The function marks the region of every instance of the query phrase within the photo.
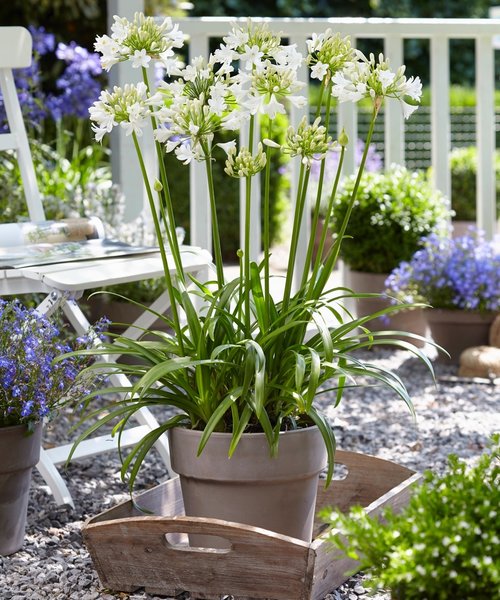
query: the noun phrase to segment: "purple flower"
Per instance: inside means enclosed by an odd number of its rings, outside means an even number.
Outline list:
[[[498,243],[486,241],[483,232],[474,229],[466,235],[456,238],[443,238],[433,234],[422,240],[422,248],[417,251],[409,262],[404,262],[394,269],[386,281],[389,294],[409,302],[423,301],[437,308],[489,311],[500,311],[500,251]]]
[[[33,48],[34,52],[32,64],[28,68],[16,70],[15,75],[15,80],[23,115],[28,125],[36,126],[42,123],[49,116],[58,121],[67,116],[88,119],[88,108],[99,96],[101,89],[101,83],[100,79],[102,72],[98,54],[91,52],[73,42],[67,44],[59,43],[56,49],[55,36],[49,33],[42,27],[37,28],[30,26],[30,31],[33,37]],[[40,57],[54,52],[59,60],[64,61],[65,67],[62,73],[55,82],[57,93],[45,93],[44,88],[44,80],[40,65]],[[0,131],[8,131],[3,101],[0,96]]]
[[[80,403],[85,390],[91,389],[98,382],[93,376],[91,381],[80,382],[77,378],[81,371],[93,361],[92,356],[68,356],[61,360],[57,360],[61,355],[74,349],[91,348],[95,339],[103,337],[106,324],[105,320],[98,322],[96,332],[88,335],[72,346],[60,340],[58,327],[44,316],[40,315],[33,309],[28,309],[17,301],[7,302],[0,298],[0,381],[2,392],[0,396],[0,427],[22,423],[33,424],[45,418],[51,418],[61,408],[69,403]]]

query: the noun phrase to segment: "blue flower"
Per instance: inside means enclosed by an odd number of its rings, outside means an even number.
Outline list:
[[[84,386],[76,379],[80,371],[90,364],[93,360],[91,356],[68,357],[59,361],[55,359],[72,350],[92,347],[95,336],[101,336],[106,326],[105,322],[99,321],[96,333],[86,336],[78,344],[69,345],[66,340],[59,339],[59,331],[55,324],[32,309],[27,309],[17,301],[8,302],[0,300],[0,427],[24,423],[34,424],[46,418],[50,418],[67,404],[80,404],[85,387],[92,387],[92,382],[86,381]]]
[[[387,290],[390,295],[415,301],[423,301],[437,308],[489,311],[500,311],[500,251],[497,243],[487,241],[483,232],[474,229],[464,236],[456,238],[447,237],[443,238],[434,234],[422,239],[422,248],[417,251],[409,262],[401,263],[390,275],[386,281]]]

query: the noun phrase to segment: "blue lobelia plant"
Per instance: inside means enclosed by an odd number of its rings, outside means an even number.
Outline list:
[[[39,422],[52,419],[62,407],[80,401],[96,385],[96,377],[77,378],[79,372],[93,362],[91,356],[71,356],[55,362],[58,357],[72,350],[84,349],[92,346],[95,336],[101,336],[106,324],[106,319],[99,321],[88,335],[77,339],[73,347],[63,340],[57,327],[54,323],[31,308],[25,308],[18,300],[8,301],[0,299],[0,427],[25,424],[30,431]]]
[[[486,240],[483,232],[472,229],[467,235],[455,238],[432,234],[422,239],[422,248],[417,251],[409,261],[402,262],[398,267],[394,269],[386,281],[389,295],[407,302],[424,302],[436,308],[472,311],[500,311],[500,249],[497,243]]]

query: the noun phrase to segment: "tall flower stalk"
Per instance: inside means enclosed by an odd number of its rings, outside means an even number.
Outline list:
[[[141,162],[138,139],[151,119],[160,163],[160,180],[146,185],[153,215],[157,215],[153,189],[159,196],[159,208],[155,224],[172,305],[172,316],[159,315],[172,329],[174,333],[152,332],[155,341],[131,341],[120,336],[97,351],[102,354],[119,353],[141,358],[142,362],[122,370],[137,377],[133,385],[120,389],[124,399],[112,402],[98,426],[116,418],[119,432],[138,408],[147,405],[175,406],[177,413],[140,441],[123,462],[122,477],[130,471],[129,484],[132,488],[139,467],[158,436],[171,427],[180,425],[203,430],[200,453],[213,431],[231,432],[230,455],[244,433],[265,432],[272,454],[277,453],[280,431],[316,425],[321,431],[329,458],[328,483],[332,477],[335,440],[331,425],[315,405],[315,395],[322,390],[335,390],[339,402],[345,385],[358,385],[357,376],[370,377],[393,390],[413,410],[408,391],[397,375],[354,354],[361,349],[381,343],[407,348],[432,368],[428,358],[417,348],[381,332],[370,333],[365,324],[373,317],[400,309],[393,306],[372,316],[353,319],[343,306],[343,300],[357,295],[343,288],[330,290],[326,285],[337,260],[365,162],[377,115],[386,95],[400,100],[406,117],[415,109],[421,94],[420,80],[404,77],[404,67],[393,72],[382,55],[366,57],[351,47],[350,41],[329,31],[311,37],[306,58],[265,25],[248,22],[234,27],[210,57],[196,57],[185,67],[175,58],[175,50],[182,45],[182,33],[167,18],[162,24],[138,14],[132,22],[116,17],[111,36],[100,36],[95,48],[103,54],[102,64],[106,70],[124,59],[143,70],[144,82],[104,92],[89,111],[97,141],[118,125],[134,138]],[[307,191],[312,165],[321,160],[320,183],[312,219],[318,220],[327,153],[337,145],[340,149],[339,169],[328,194],[327,220],[332,212],[347,140],[344,132],[336,143],[329,135],[330,115],[336,99],[341,102],[370,98],[373,105],[371,125],[347,215],[335,244],[323,263],[317,257],[310,272],[312,241],[308,246],[306,264],[298,290],[293,290],[293,274],[296,268],[301,224],[307,205]],[[204,282],[188,280],[183,270],[181,249],[177,245],[173,212],[175,188],[163,163],[161,148],[187,165],[196,160],[205,163],[213,232],[215,281]],[[300,177],[294,209],[290,248],[283,299],[274,298],[271,292],[269,217],[271,156],[280,151],[300,161]],[[234,139],[220,145],[226,153],[225,174],[245,181],[245,222],[243,248],[238,251],[240,262],[239,274],[232,282],[224,279],[217,215],[218,198],[211,173],[217,134],[222,131],[234,131]],[[320,106],[312,124],[304,118],[297,127],[290,127],[282,145],[273,140],[273,124],[278,115],[286,115],[289,106],[303,107],[306,103],[297,73],[305,59],[311,70],[311,77],[319,79],[328,115],[322,123]],[[252,186],[254,178],[263,176],[263,256],[260,262],[250,260]],[[162,62],[169,77],[151,94],[146,71],[154,60]],[[247,141],[243,146],[235,137],[243,127],[247,128]],[[191,297],[193,293],[202,299],[202,310],[195,310]],[[100,409],[89,413],[99,420]],[[335,322],[327,325],[325,313]],[[78,439],[84,439],[94,425]],[[320,244],[325,246],[326,230]],[[191,281],[195,291],[186,289]]]

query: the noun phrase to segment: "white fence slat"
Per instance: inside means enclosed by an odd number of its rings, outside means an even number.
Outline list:
[[[385,129],[385,165],[388,166],[392,164],[404,164],[404,119],[399,102],[393,99],[386,99],[384,111],[385,117],[384,125]],[[385,40],[385,56],[389,59],[391,70],[396,70],[403,62],[403,38],[399,35],[388,35]]]
[[[189,179],[190,185],[190,244],[200,247],[212,252],[212,224],[210,208],[210,203],[206,173],[206,167],[204,163],[193,161],[190,164],[190,175]],[[198,56],[202,56],[207,57],[209,52],[209,39],[204,35],[199,35],[191,33],[189,43],[189,60]]]
[[[110,135],[111,165],[114,182],[119,184],[121,189],[125,196],[124,220],[130,221],[139,216],[147,203],[145,188],[132,138],[126,135],[125,131],[120,127],[115,127]],[[115,65],[108,73],[110,90],[115,86],[123,87],[125,83],[137,83],[142,80],[140,69],[133,69],[130,63],[124,62]],[[108,29],[110,32],[114,14],[132,20],[135,12],[144,10],[144,0],[108,0]],[[154,147],[152,153],[149,139],[143,139],[141,146],[146,155],[145,159],[148,171],[152,172],[155,168],[151,164],[151,158],[154,154]]]
[[[251,233],[250,242],[250,259],[258,262],[261,250],[261,177],[254,177],[252,180],[251,195],[250,218],[250,229]],[[239,179],[240,231],[240,246],[243,250],[244,245],[245,231],[246,178]],[[240,130],[240,145],[248,146],[249,140],[249,128],[248,124]],[[253,153],[256,153],[258,142],[260,138],[260,126],[256,117],[254,128]],[[232,199],[228,201],[236,201]]]
[[[449,97],[450,93],[449,82],[449,46],[448,39],[441,37],[433,37],[430,44],[431,56],[431,155],[433,183],[436,188],[442,191],[449,201],[451,196],[451,179],[449,158],[450,146],[450,118]]]
[[[477,146],[477,191],[476,195],[477,217],[478,226],[484,230],[488,239],[492,239],[496,231],[496,194],[494,160],[495,144],[494,117],[494,51],[491,36],[481,36],[476,39],[476,76]]]

